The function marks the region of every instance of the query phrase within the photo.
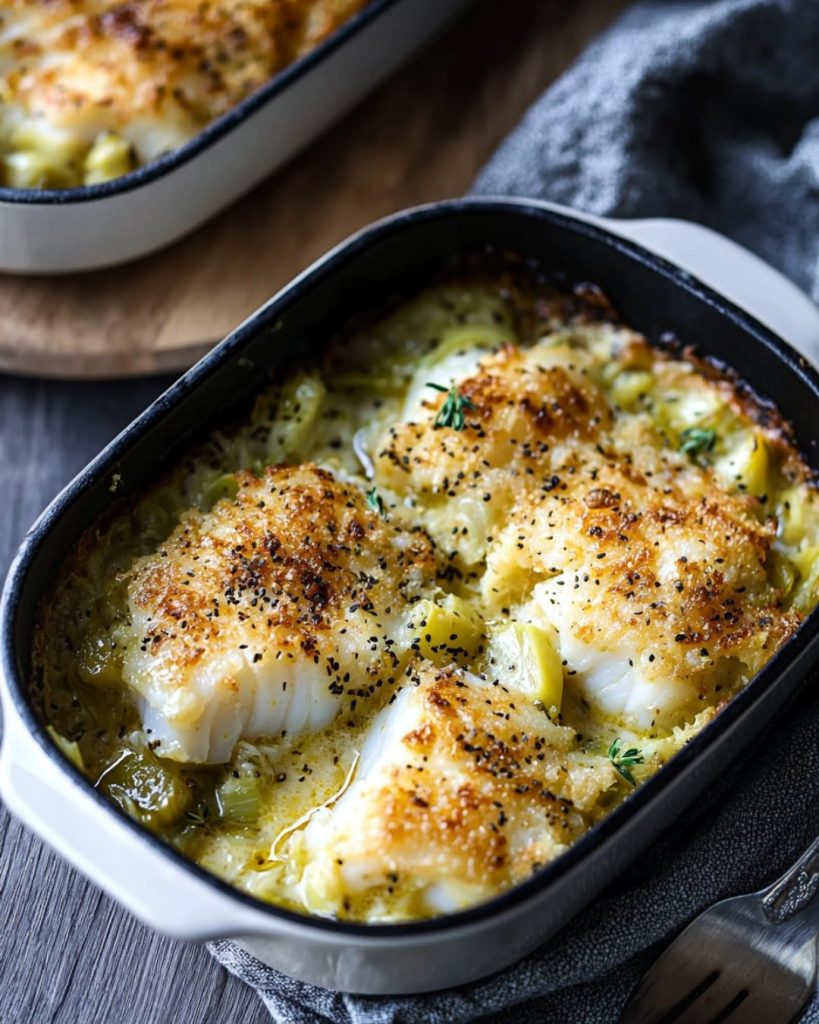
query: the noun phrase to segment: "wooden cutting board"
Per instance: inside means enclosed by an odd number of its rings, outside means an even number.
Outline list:
[[[572,61],[582,47],[626,5],[626,0],[485,0],[291,164],[205,227],[160,253],[122,267],[79,275],[30,278],[0,275],[0,370],[42,376],[84,378],[120,377],[184,369],[291,278],[338,241],[374,219],[400,208],[464,193],[489,155],[537,95]]]

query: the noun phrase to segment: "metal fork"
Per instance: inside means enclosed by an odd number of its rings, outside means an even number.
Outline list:
[[[819,888],[819,837],[802,856],[774,885],[758,892],[721,901],[698,916],[667,949],[636,986],[620,1018],[620,1024],[787,1024],[797,1019],[814,990],[817,965],[816,938],[819,931],[819,898],[814,899]]]

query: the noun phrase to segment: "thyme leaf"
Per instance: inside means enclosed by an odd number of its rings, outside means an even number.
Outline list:
[[[193,824],[199,826],[205,825],[209,817],[209,807],[205,802],[199,804],[195,810],[185,810],[185,818]]]
[[[693,456],[712,451],[715,446],[717,438],[716,429],[693,427],[681,431],[681,440],[680,451]]]
[[[637,748],[630,748],[621,752],[621,739],[618,737],[613,740],[609,748],[607,755],[616,771],[633,786],[637,785],[631,770],[633,766],[644,764],[644,757]]]
[[[368,508],[378,514],[383,518],[386,518],[386,512],[383,500],[378,493],[377,487],[373,486],[367,493],[366,498]]]
[[[461,432],[466,424],[464,412],[477,409],[476,405],[466,396],[462,395],[456,384],[452,383],[448,388],[434,382],[427,382],[427,386],[447,395],[443,404],[437,413],[433,424],[435,428],[448,427]]]

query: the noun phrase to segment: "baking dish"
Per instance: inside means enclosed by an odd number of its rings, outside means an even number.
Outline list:
[[[362,926],[303,917],[250,900],[178,856],[109,805],[53,747],[26,701],[29,641],[36,603],[67,548],[113,497],[135,494],[178,457],[193,435],[225,417],[228,407],[258,388],[260,372],[312,340],[328,322],[335,323],[400,285],[406,287],[454,254],[493,244],[601,284],[627,319],[654,340],[669,331],[739,368],[746,380],[776,402],[793,424],[797,441],[814,468],[819,466],[819,379],[811,366],[766,328],[679,267],[624,237],[630,235],[656,250],[679,248],[682,266],[698,264],[725,275],[725,288],[775,326],[780,309],[793,318],[783,326],[803,351],[819,352],[819,312],[784,279],[732,244],[695,226],[656,221],[631,224],[601,221],[536,202],[469,199],[434,205],[394,216],[362,232],[321,260],[234,332],[117,438],[54,502],[31,531],[10,572],[2,605],[3,700],[6,728],[0,766],[0,792],[10,808],[82,870],[146,922],[181,939],[232,936],[260,959],[295,977],[330,988],[373,993],[422,991],[454,985],[497,971],[554,933],[670,823],[798,688],[819,638],[819,616],[814,611],[795,636],[713,723],[611,815],[562,856],[517,889],[471,910],[419,924]]]
[[[126,175],[105,183],[64,190],[0,189],[0,271],[26,273],[62,273],[94,269],[135,259],[180,238],[249,190],[324,130],[403,62],[419,46],[467,4],[468,0],[374,0],[320,45],[178,149]]]

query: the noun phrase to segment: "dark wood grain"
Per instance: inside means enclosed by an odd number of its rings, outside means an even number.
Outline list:
[[[626,0],[518,0],[513,4],[487,3],[396,78],[282,174],[212,225],[155,261],[76,282],[0,281],[0,354],[0,365],[25,367],[25,360],[13,361],[17,342],[39,345],[40,372],[88,370],[89,360],[71,361],[65,339],[82,348],[100,372],[114,365],[132,371],[162,365],[162,356],[144,357],[158,339],[172,353],[180,338],[217,337],[308,261],[370,218],[408,204],[459,193],[467,188],[481,164],[528,104]],[[165,940],[139,924],[0,810],[0,1024],[260,1024],[270,1019],[255,994],[218,966],[203,948]],[[160,380],[105,385],[33,382],[0,379],[0,578],[26,528],[58,489],[160,390]],[[248,273],[247,253],[262,267]],[[327,167],[332,168],[333,188],[327,186]]]

